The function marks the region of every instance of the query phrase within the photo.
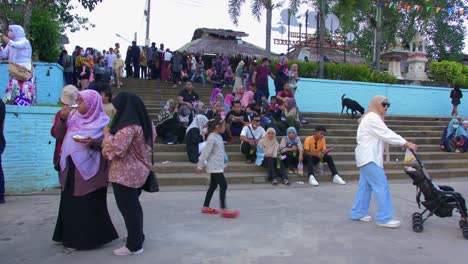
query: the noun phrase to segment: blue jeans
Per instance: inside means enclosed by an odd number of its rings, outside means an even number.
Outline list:
[[[199,78],[201,79],[201,82],[204,86],[205,84],[205,80],[203,75],[198,75],[198,76],[194,74],[193,74],[191,78],[192,83],[195,82],[196,79]]]
[[[368,215],[368,210],[372,192],[374,192],[375,199],[377,204],[377,212],[375,218],[378,223],[385,223],[393,219],[393,210],[390,192],[387,179],[383,169],[373,162],[370,162],[360,168],[360,178],[354,204],[350,214],[350,219],[359,219]]]

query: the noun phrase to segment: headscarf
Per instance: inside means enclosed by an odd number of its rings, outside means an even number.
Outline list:
[[[194,107],[195,115],[203,114],[203,112],[201,111],[204,107],[205,106],[203,102],[199,101],[196,103],[195,103]]]
[[[287,102],[287,111],[289,111],[295,108],[296,108],[296,102],[294,98],[293,98],[287,97],[289,98],[286,98],[283,100]]]
[[[88,180],[96,175],[100,167],[101,154],[99,150],[94,150],[83,144],[74,141],[72,137],[76,135],[80,135],[86,137],[90,137],[95,140],[103,139],[103,129],[109,122],[109,117],[105,114],[100,94],[93,90],[84,90],[79,93],[83,100],[87,108],[87,112],[84,115],[75,110],[71,112],[67,121],[67,131],[63,141],[60,163],[60,168],[65,171],[67,159],[70,155],[76,168],[82,176],[84,180]]]
[[[289,127],[288,129],[287,127],[286,134],[286,138],[289,144],[294,144],[298,143],[300,139],[299,138],[297,131],[295,128],[296,127]],[[293,131],[295,133],[295,137],[294,139],[290,139],[288,135],[290,131]]]
[[[463,118],[461,121],[463,127],[464,124],[468,124],[468,118]],[[467,133],[468,133],[468,128],[464,128]]]
[[[236,89],[235,96],[235,100],[240,100],[238,101],[242,100],[243,96],[245,93],[245,87],[241,86],[238,86]]]
[[[262,150],[264,154],[269,154],[275,156],[276,156],[279,150],[279,144],[276,138],[276,133],[274,128],[270,127],[271,128],[268,128],[264,137],[260,140],[259,145]],[[268,134],[269,132],[273,132],[275,136],[274,136],[272,140],[268,139]]]
[[[212,91],[210,101],[210,105],[214,105],[213,104],[216,100],[217,93],[218,94],[222,92],[223,91],[219,88],[214,88]]]
[[[226,103],[223,95],[221,94],[223,93],[219,93],[215,96],[218,97],[220,97],[221,98],[220,102],[223,108],[225,109],[226,113],[230,111],[231,110],[229,105],[227,104]]]
[[[156,126],[173,117],[175,113],[175,109],[177,105],[177,104],[174,99],[171,99],[167,100],[165,105],[164,107],[158,114],[155,121],[155,126]]]
[[[232,106],[232,101],[235,101],[236,97],[232,94],[227,94],[224,100],[225,103],[227,103],[225,104],[229,106],[229,110],[227,111],[230,111],[230,107]]]
[[[243,107],[247,107],[248,105],[249,104],[254,101],[254,93],[251,91],[248,91],[244,92],[243,98],[240,100],[242,108]]]
[[[232,68],[229,66],[228,66],[226,71],[224,75],[225,78],[230,78],[234,77],[234,75],[232,71]]]
[[[153,131],[152,122],[149,116],[146,108],[141,98],[136,95],[136,94],[128,92],[120,92],[112,102],[117,111],[112,124],[110,128],[110,133],[115,135],[118,131],[128,126],[133,125],[141,126],[146,144],[152,147],[153,139]]]
[[[361,122],[366,115],[371,112],[372,112],[376,113],[384,122],[384,116],[379,110],[382,102],[384,102],[387,98],[387,97],[380,95],[375,95],[371,100],[368,106],[368,110],[365,112],[363,116],[358,119],[358,123],[362,123]]]
[[[11,37],[5,49],[8,51],[8,61],[13,62],[25,67],[29,70],[32,70],[31,60],[32,56],[32,48],[30,42],[26,39],[25,34],[23,27],[16,25],[10,25],[9,28],[13,33],[14,36]],[[1,59],[1,54],[0,57]]]
[[[467,133],[463,127],[459,125],[456,129],[454,127],[453,129],[453,124],[456,123],[460,123],[458,119],[455,118],[450,121],[448,126],[447,127],[447,131],[446,138],[449,138],[453,133],[455,137],[457,137],[462,136],[467,137]]]
[[[207,130],[208,119],[207,118],[205,115],[196,115],[193,120],[191,124],[187,127],[186,134],[187,134],[190,129],[193,128],[198,128],[200,132],[200,134],[205,140],[205,133]]]

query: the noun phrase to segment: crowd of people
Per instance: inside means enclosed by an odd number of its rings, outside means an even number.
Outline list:
[[[101,52],[77,46],[72,55],[63,50],[59,61],[64,68],[64,76],[67,84],[63,89],[61,99],[62,108],[56,113],[50,134],[56,139],[54,166],[58,172],[61,189],[57,220],[53,240],[72,250],[85,250],[99,247],[119,238],[107,208],[107,185],[111,182],[118,209],[123,217],[128,236],[123,246],[113,251],[115,255],[143,254],[144,235],[143,226],[143,209],[138,199],[152,167],[149,157],[157,134],[167,145],[185,142],[189,162],[196,164],[196,173],[206,170],[210,175],[210,183],[200,212],[207,214],[219,214],[227,219],[239,216],[238,210],[229,210],[226,204],[227,183],[224,172],[229,160],[225,150],[225,144],[235,144],[237,139],[246,164],[265,167],[268,179],[272,185],[290,185],[288,174],[295,173],[302,176],[305,164],[309,185],[318,186],[315,167],[323,168],[323,163],[327,163],[333,182],[340,185],[347,184],[340,175],[331,154],[334,149],[327,146],[325,136],[328,128],[320,125],[302,143],[300,135],[303,119],[296,103],[295,94],[299,87],[298,65],[294,64],[289,68],[287,58],[282,55],[273,73],[270,69],[270,59],[264,58],[260,63],[240,61],[234,71],[227,56],[217,55],[212,61],[212,66],[205,73],[203,59],[191,55],[164,49],[164,45],[139,48],[134,42],[127,50],[125,61],[121,57],[120,46],[117,42],[114,48]],[[391,104],[385,96],[375,96],[370,102],[368,110],[360,119],[357,133],[356,162],[361,172],[354,205],[350,214],[351,219],[366,222],[373,221],[368,212],[371,194],[375,194],[377,206],[376,222],[379,226],[394,228],[401,224],[393,218],[393,210],[388,183],[383,168],[384,143],[394,144],[416,151],[418,146],[404,139],[386,126],[383,118]],[[111,85],[121,87],[124,70],[127,77],[172,81],[175,87],[185,81],[184,87],[175,99],[169,99],[155,120],[151,120],[142,99],[133,93],[121,92],[113,99]],[[444,151],[466,152],[468,120],[453,119],[444,131],[440,145]],[[16,56],[25,68],[30,67],[30,48],[21,27],[10,26],[8,36],[0,36],[9,45],[0,55]],[[34,79],[32,74],[26,81],[10,80],[12,89],[19,89],[22,97],[8,99],[17,102],[34,103]],[[195,80],[213,85],[210,101],[203,104],[193,87]],[[4,105],[0,104],[0,162],[5,143],[3,135]],[[220,211],[209,206],[218,184],[220,188]],[[269,95],[268,77],[274,78],[275,95]],[[3,188],[3,173],[0,166],[0,187]],[[0,203],[4,202],[4,190],[0,189]],[[233,90],[224,93],[227,87]]]

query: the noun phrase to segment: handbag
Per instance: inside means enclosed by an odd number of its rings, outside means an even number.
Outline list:
[[[13,62],[9,62],[8,73],[14,78],[20,81],[28,81],[32,76],[32,72],[26,68],[25,67]]]
[[[143,186],[142,187],[143,190],[150,193],[159,192],[159,186],[158,181],[156,175],[153,170],[150,170],[149,174]],[[152,154],[151,152],[152,160],[152,168],[154,165],[154,159],[153,144],[151,144],[151,148]]]

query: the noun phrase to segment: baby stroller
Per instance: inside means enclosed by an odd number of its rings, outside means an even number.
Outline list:
[[[448,186],[436,185],[432,180],[430,176],[427,172],[422,162],[417,155],[413,152],[419,166],[419,168],[409,167],[405,167],[404,171],[412,180],[417,189],[416,200],[420,209],[422,204],[425,208],[425,209],[422,213],[416,212],[412,215],[412,225],[413,231],[419,233],[424,230],[423,223],[434,214],[440,218],[451,217],[454,209],[456,209],[460,214],[462,218],[459,222],[459,226],[462,230],[464,238],[468,240],[468,226],[467,211],[465,201],[461,194],[454,191],[454,189]],[[421,196],[423,196],[423,201],[421,201]],[[428,212],[427,216],[423,215]]]

